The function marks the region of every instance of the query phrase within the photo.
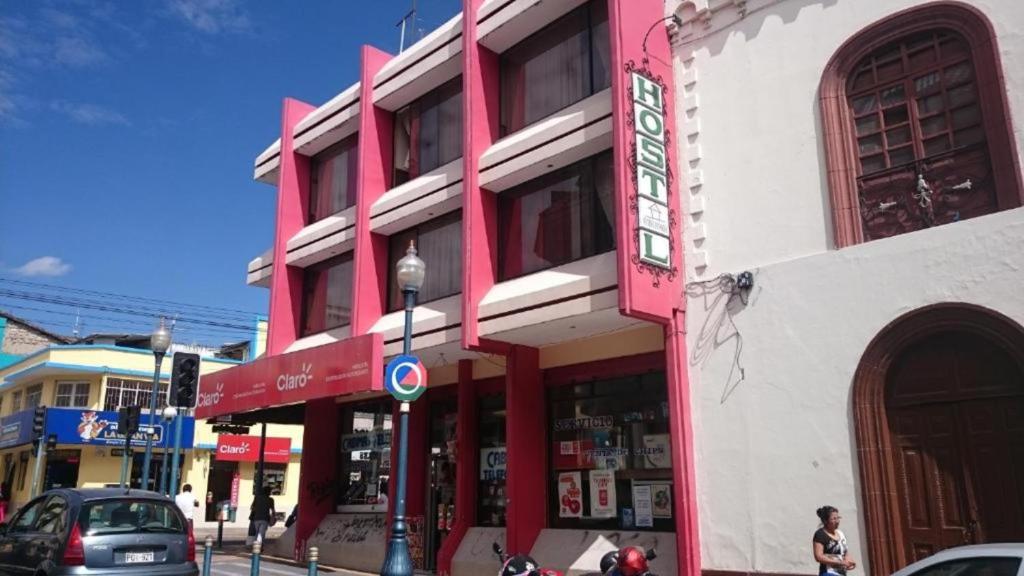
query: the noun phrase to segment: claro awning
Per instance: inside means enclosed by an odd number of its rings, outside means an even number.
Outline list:
[[[201,376],[196,413],[196,419],[212,418],[301,402],[313,399],[383,390],[383,339],[381,334],[368,334],[321,346],[265,358]]]

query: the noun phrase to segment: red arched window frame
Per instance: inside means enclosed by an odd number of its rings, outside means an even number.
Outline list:
[[[959,2],[942,1],[924,4],[894,14],[860,31],[841,46],[826,66],[821,82],[820,99],[835,239],[838,249],[866,241],[863,228],[857,182],[860,166],[852,113],[848,104],[847,87],[849,76],[862,61],[880,47],[931,30],[946,29],[962,36],[969,45],[978,91],[978,98],[984,112],[983,125],[986,136],[999,211],[1021,206],[1024,199],[1016,146],[1004,83],[1003,73],[994,30],[985,15],[976,8]]]

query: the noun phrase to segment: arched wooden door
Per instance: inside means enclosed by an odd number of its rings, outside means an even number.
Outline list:
[[[893,360],[886,376],[885,400],[907,563],[930,555],[942,549],[969,543],[1024,541],[1024,370],[1016,359],[999,344],[975,332],[950,329],[927,335],[908,345]]]

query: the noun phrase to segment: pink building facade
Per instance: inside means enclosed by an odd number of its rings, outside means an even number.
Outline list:
[[[301,509],[294,530],[284,540],[297,558],[315,544],[326,563],[373,572],[381,564],[393,491],[391,438],[396,407],[373,376],[344,386],[305,389],[295,402],[281,386],[264,402],[247,387],[295,364],[317,372],[331,354],[353,370],[383,370],[382,361],[400,352],[404,315],[392,269],[412,240],[427,265],[427,278],[413,316],[413,350],[430,369],[430,389],[411,409],[408,508],[415,565],[440,574],[494,574],[493,540],[559,569],[594,570],[603,552],[629,543],[658,549],[657,573],[697,575],[700,567],[684,316],[680,181],[674,85],[664,3],[656,0],[570,0],[542,3],[465,0],[462,13],[397,56],[364,46],[358,81],[321,106],[285,98],[279,140],[256,159],[255,177],[278,190],[274,246],[249,265],[249,284],[270,287],[269,357],[214,384],[231,396],[231,406],[212,403],[200,409],[200,416],[304,423]]]

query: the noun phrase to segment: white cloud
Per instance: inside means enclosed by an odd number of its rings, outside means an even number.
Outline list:
[[[97,105],[86,103],[78,103],[61,100],[51,101],[51,109],[67,116],[73,121],[81,124],[93,126],[110,124],[127,126],[131,124],[125,116],[118,112]]]
[[[221,32],[243,32],[248,30],[251,24],[248,16],[240,5],[234,0],[170,0],[169,5],[170,13],[197,30],[209,34],[215,34]]]
[[[70,272],[73,266],[61,260],[59,257],[49,256],[44,256],[32,260],[13,271],[20,275],[30,277],[40,276],[53,277],[62,276]]]

